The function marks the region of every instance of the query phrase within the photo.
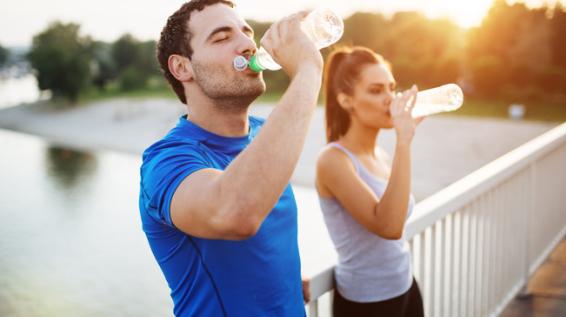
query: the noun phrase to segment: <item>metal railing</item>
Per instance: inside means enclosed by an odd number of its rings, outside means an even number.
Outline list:
[[[528,281],[529,276],[539,267],[566,232],[566,122],[550,131],[510,152],[419,203],[407,225],[405,233],[412,253],[413,271],[422,291],[426,316],[497,316]],[[312,300],[309,304],[309,317],[318,316],[318,299],[324,294],[333,290],[333,268],[311,277],[310,288]]]

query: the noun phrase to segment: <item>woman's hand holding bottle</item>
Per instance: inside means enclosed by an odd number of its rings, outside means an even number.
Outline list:
[[[397,142],[402,145],[411,143],[415,132],[416,126],[422,121],[424,117],[413,118],[411,114],[416,102],[418,89],[414,84],[412,88],[407,90],[402,93],[397,93],[390,105],[390,112],[397,138]]]

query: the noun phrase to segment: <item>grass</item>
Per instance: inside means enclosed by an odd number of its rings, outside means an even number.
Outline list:
[[[504,119],[509,118],[508,112],[509,102],[493,100],[467,99],[461,108],[456,111],[448,113],[445,115],[456,116],[489,117],[490,118],[500,118]],[[562,122],[566,122],[566,104],[546,102],[525,102],[524,105],[526,110],[525,113],[524,120],[531,121]]]
[[[167,86],[163,87],[147,88],[137,90],[125,91],[121,91],[119,88],[110,86],[104,90],[91,89],[79,98],[79,105],[104,100],[120,98],[139,99],[156,98],[177,99],[177,97],[171,88]],[[255,102],[264,103],[275,103],[283,96],[279,93],[266,92],[259,97]]]
[[[115,87],[110,87],[104,90],[99,90],[93,89],[84,94],[79,100],[79,104],[84,104],[103,100],[121,98],[145,99],[150,98],[166,98],[175,99],[177,98],[172,89],[165,87],[151,88],[127,91],[122,91]]]

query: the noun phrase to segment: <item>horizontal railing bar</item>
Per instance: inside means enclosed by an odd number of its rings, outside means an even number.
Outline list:
[[[487,192],[519,171],[529,167],[530,163],[552,151],[566,142],[566,123],[565,123],[534,139],[492,162],[418,203],[412,216],[408,222],[405,235],[409,239],[448,214],[463,207],[482,194]]]

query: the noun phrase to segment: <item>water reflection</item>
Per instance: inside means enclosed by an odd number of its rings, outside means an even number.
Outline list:
[[[50,145],[37,138],[0,130],[0,142],[3,150],[0,155],[0,233],[0,317],[25,317],[55,316],[108,317],[131,316],[147,317],[172,315],[172,304],[166,283],[152,255],[140,225],[138,206],[139,176],[140,157],[104,152],[84,152]]]
[[[65,148],[51,146],[46,149],[47,172],[64,189],[70,190],[76,187],[83,179],[93,175],[96,170],[97,165],[96,158],[92,153]]]

